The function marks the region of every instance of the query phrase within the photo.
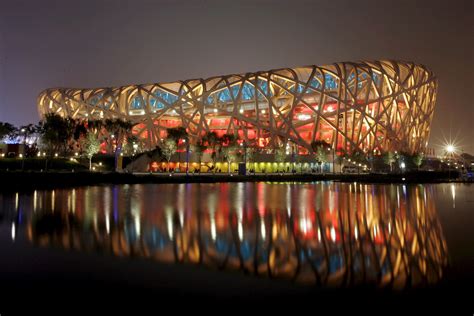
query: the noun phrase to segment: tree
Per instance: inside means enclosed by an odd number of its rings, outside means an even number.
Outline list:
[[[118,119],[106,119],[103,125],[110,136],[109,142],[112,144],[115,144],[115,148],[114,152],[115,158],[115,169],[119,168],[118,167],[118,160],[119,156],[122,152],[123,145],[131,134],[134,124],[129,121]]]
[[[223,136],[219,138],[219,142],[218,143],[220,148],[219,150],[220,154],[224,160],[226,160],[228,164],[228,171],[229,175],[231,173],[230,166],[231,162],[235,161],[238,155],[237,150],[238,152],[237,143],[237,138],[232,134],[224,134]]]
[[[274,156],[274,161],[280,163],[285,161],[287,155],[286,154],[286,149],[284,146],[280,146],[275,149]]]
[[[189,136],[185,128],[183,127],[177,127],[173,128],[168,128],[167,131],[167,139],[171,139],[176,142],[176,147],[177,145],[176,151],[179,149],[180,141],[181,140],[185,147],[186,153],[186,161],[188,161],[189,153]],[[179,156],[179,163],[181,160],[181,156]]]
[[[390,172],[392,172],[392,166],[396,161],[396,156],[394,152],[388,151],[390,152],[386,152],[383,158],[385,164],[386,163],[390,168]]]
[[[311,142],[311,147],[316,154],[318,148],[322,147],[323,149],[327,150],[331,148],[330,144],[323,140],[318,140]]]
[[[366,165],[368,164],[367,155],[365,152],[359,149],[356,149],[352,151],[349,156],[350,160],[356,165],[358,172],[360,172],[360,165]]]
[[[231,171],[231,167],[230,169],[231,162],[235,161],[236,160],[238,155],[237,152],[237,147],[234,145],[230,145],[228,146],[223,146],[221,149],[221,153],[223,157],[227,162],[228,166],[228,172],[230,175]]]
[[[15,126],[7,122],[0,122],[0,140],[1,140],[5,138],[10,138],[13,136],[16,129]]]
[[[211,148],[211,158],[213,165],[214,168],[215,166],[217,155],[217,146],[219,143],[219,138],[216,132],[207,132],[204,138],[205,143],[207,143],[207,147],[210,148]]]
[[[422,164],[424,160],[424,154],[422,153],[416,153],[413,157],[413,163],[417,166],[417,170],[419,170],[419,169]]]
[[[322,146],[318,146],[316,152],[316,160],[317,162],[320,166],[320,172],[322,172],[324,164],[325,163],[327,162],[327,150]]]
[[[15,133],[17,138],[21,141],[24,147],[25,157],[29,157],[34,156],[37,152],[37,140],[40,129],[38,125],[33,124],[29,123],[31,124],[24,125],[17,129],[14,133]],[[33,138],[33,141],[28,144],[27,141],[29,138],[30,142]]]
[[[85,153],[89,160],[89,170],[92,170],[92,158],[95,154],[99,152],[100,148],[100,142],[97,137],[93,132],[88,132],[84,140],[83,141],[82,147]]]
[[[139,138],[137,136],[133,135],[128,135],[127,140],[126,138],[126,143],[124,147],[124,151],[126,155],[134,155],[142,151],[140,144]]]
[[[249,162],[253,162],[255,153],[255,148],[253,147],[246,147],[245,149],[246,161]]]
[[[342,165],[343,161],[347,155],[346,151],[343,149],[341,148],[337,151],[336,156],[336,161],[339,165],[340,167],[340,171],[342,174]]]
[[[201,169],[201,165],[202,157],[204,153],[207,148],[206,144],[203,138],[201,138],[193,147],[192,149],[193,151],[196,155],[198,159],[199,167],[199,172]]]
[[[44,118],[40,123],[39,128],[39,132],[42,141],[46,147],[46,150],[50,156],[54,153],[62,152],[60,153],[66,154],[69,144],[74,134],[75,125],[78,124],[71,118],[64,118],[57,114],[53,113],[47,113]]]
[[[185,128],[183,127],[177,127],[175,128],[168,128],[167,131],[167,137],[170,139],[176,140],[175,141],[177,144],[181,138],[187,141],[189,136]]]
[[[171,158],[176,152],[177,148],[177,145],[175,140],[168,138],[167,137],[160,145],[161,152],[167,161],[168,165],[168,172],[170,171],[169,166]]]
[[[326,141],[322,140],[316,140],[311,143],[311,149],[312,147],[314,154],[315,152],[315,157],[316,161],[320,167],[320,171],[322,172],[322,168],[325,162],[326,164],[327,160],[327,153],[331,147]]]
[[[232,134],[224,134],[220,139],[220,144],[224,146],[235,146],[237,143],[237,138]]]

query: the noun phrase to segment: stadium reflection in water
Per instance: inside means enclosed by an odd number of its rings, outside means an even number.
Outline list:
[[[13,205],[7,213],[12,220],[12,240],[23,234],[30,242],[43,247],[57,247],[141,258],[148,258],[161,262],[179,262],[228,270],[241,270],[243,274],[289,279],[296,282],[335,287],[368,284],[396,289],[436,283],[441,279],[448,259],[447,249],[433,199],[432,185],[372,185],[319,182],[311,184],[228,183],[206,184],[133,185],[88,187],[2,196],[3,205]]]

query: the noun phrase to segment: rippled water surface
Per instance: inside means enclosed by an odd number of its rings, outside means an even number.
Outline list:
[[[179,265],[192,269],[217,271],[218,275],[249,279],[276,285],[283,282],[304,286],[343,288],[365,285],[392,290],[433,286],[447,278],[460,280],[472,277],[474,186],[463,184],[393,185],[373,185],[353,183],[320,182],[303,184],[283,183],[157,184],[100,186],[4,194],[0,194],[0,248],[9,255],[3,262],[0,279],[28,283],[25,270],[35,277],[42,276],[46,279],[53,269],[64,268],[63,264],[54,265],[55,261],[70,255],[81,260],[100,254],[113,267],[115,261],[126,266],[142,261],[151,262],[158,267]],[[15,257],[26,256],[32,252],[35,260],[17,265]],[[134,274],[117,280],[119,286],[125,280],[133,282]],[[174,283],[175,276],[171,273],[166,282]],[[35,265],[36,259],[42,265],[39,270]],[[196,286],[207,286],[202,279]],[[73,265],[66,273],[75,273]],[[97,265],[97,275],[104,267]]]

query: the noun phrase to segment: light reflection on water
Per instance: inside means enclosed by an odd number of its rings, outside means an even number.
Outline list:
[[[296,282],[338,287],[369,283],[381,287],[397,288],[414,287],[438,282],[443,276],[448,256],[446,244],[436,210],[432,185],[372,185],[353,183],[318,182],[313,184],[297,184],[239,183],[99,186],[0,195],[4,217],[11,222],[11,237],[14,242],[21,235],[34,245],[98,252],[121,256],[143,258],[172,263],[179,262],[228,270],[241,270],[244,274],[292,280]],[[451,186],[454,207],[455,187]]]

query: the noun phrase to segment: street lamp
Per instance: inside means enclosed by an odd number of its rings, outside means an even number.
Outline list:
[[[453,144],[448,144],[446,147],[446,151],[448,155],[448,177],[450,180],[450,171],[451,169],[450,158],[452,158],[455,151],[455,148]]]
[[[24,167],[25,159],[23,158],[23,154],[21,152],[19,155],[19,159],[20,157],[22,164],[21,162],[22,170],[24,170]]]
[[[453,154],[455,150],[454,146],[452,144],[448,144],[446,148],[446,150],[449,154]]]
[[[188,177],[189,167],[189,142],[186,141],[186,139],[183,139],[183,143],[185,143],[186,147],[186,174]]]
[[[243,140],[240,144],[240,146],[243,146],[244,156],[244,172],[243,170],[244,175],[246,175],[247,161],[247,144],[245,140]]]

